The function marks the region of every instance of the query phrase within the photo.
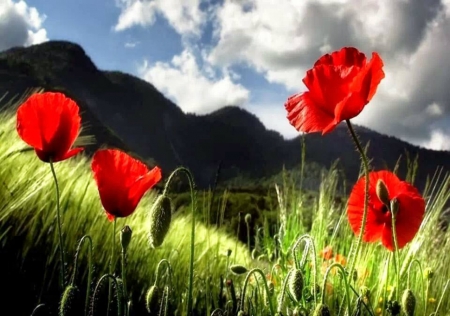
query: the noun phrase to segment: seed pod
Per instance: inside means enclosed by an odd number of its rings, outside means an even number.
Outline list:
[[[241,265],[232,265],[231,264],[230,269],[234,274],[239,275],[247,273],[248,269]]]
[[[160,300],[161,292],[159,288],[155,285],[154,285],[152,286],[151,286],[147,293],[146,298],[146,308],[149,314],[150,313],[158,313],[160,308]]]
[[[64,316],[73,315],[75,311],[72,311],[78,292],[78,288],[77,287],[72,285],[68,285],[65,290],[62,296],[60,304],[59,313],[60,316]]]
[[[328,307],[324,304],[320,304],[322,303],[318,304],[313,314],[313,316],[331,316],[331,313]]]
[[[384,182],[380,179],[377,181],[376,188],[376,193],[379,200],[388,207],[390,206],[389,192]]]
[[[402,308],[406,315],[407,316],[414,316],[415,307],[416,303],[416,299],[413,293],[410,289],[406,289],[403,294],[402,297]]]
[[[160,246],[163,242],[166,235],[170,227],[171,221],[171,202],[169,198],[164,195],[160,195],[157,199],[153,205],[150,214],[149,242],[149,243],[152,248],[156,248]]]
[[[304,284],[303,275],[300,269],[296,269],[290,274],[288,282],[289,291],[292,296],[295,300],[296,302],[300,302],[302,297],[303,289]]]
[[[130,227],[127,225],[123,227],[123,228],[121,231],[120,240],[123,251],[127,252],[126,251],[130,243],[132,235],[132,231]]]

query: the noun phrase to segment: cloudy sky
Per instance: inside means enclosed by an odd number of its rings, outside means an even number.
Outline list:
[[[321,55],[348,46],[355,46],[369,56],[376,50],[384,60],[386,77],[381,83],[374,98],[354,122],[424,147],[450,151],[450,0],[200,0],[0,0],[0,51],[15,46],[30,45],[53,39],[69,40],[80,44],[100,69],[119,70],[136,75],[152,83],[186,112],[208,113],[226,105],[238,105],[257,115],[267,127],[278,131],[288,139],[299,133],[287,122],[284,103],[289,95],[306,90],[302,80],[306,72]]]

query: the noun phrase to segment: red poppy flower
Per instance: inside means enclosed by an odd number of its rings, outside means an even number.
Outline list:
[[[359,114],[374,95],[378,85],[385,75],[382,69],[383,63],[378,54],[374,51],[371,61],[367,62],[365,55],[352,47],[345,47],[338,51],[322,56],[307,73],[303,81],[309,91],[294,95],[288,98],[285,107],[288,113],[287,117],[290,123],[299,131],[308,133],[313,132],[322,132],[322,136],[331,131],[342,121],[351,119]]]
[[[415,187],[408,183],[399,179],[396,175],[388,171],[379,171],[369,173],[369,199],[367,219],[363,240],[367,242],[375,242],[380,240],[385,247],[390,250],[394,250],[394,244],[392,230],[392,221],[390,208],[387,204],[394,199],[396,199],[398,208],[396,216],[396,231],[399,249],[403,247],[412,240],[419,229],[425,212],[425,202],[423,198]],[[347,212],[349,223],[354,233],[358,235],[361,228],[364,206],[365,177],[361,177],[357,182],[353,188],[349,198]],[[383,187],[383,190],[379,190],[377,195],[377,185]]]
[[[83,150],[83,148],[77,148],[71,149],[79,133],[81,121],[78,105],[72,100],[60,93],[45,92],[47,93],[37,93],[28,98],[23,104],[19,106],[17,113],[17,131],[22,140],[34,148],[37,155],[43,162],[58,162],[70,158]]]
[[[132,214],[145,193],[161,180],[161,170],[158,166],[149,171],[147,166],[138,160],[119,150],[113,149],[99,150],[94,154],[91,165],[95,180],[97,184],[102,204],[107,213],[108,219],[112,221],[116,217],[126,217]]]

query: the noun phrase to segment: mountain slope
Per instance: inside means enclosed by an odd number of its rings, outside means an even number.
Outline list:
[[[183,165],[191,169],[199,187],[207,187],[213,183],[218,166],[221,166],[221,180],[225,181],[240,175],[254,181],[279,173],[284,165],[288,168],[299,166],[301,155],[301,137],[286,141],[279,133],[267,130],[257,117],[238,107],[227,106],[208,115],[201,116],[183,113],[179,107],[165,97],[151,84],[135,77],[120,72],[102,71],[96,67],[81,47],[73,43],[61,41],[51,41],[26,48],[16,48],[0,53],[0,96],[6,91],[14,94],[23,92],[26,88],[39,86],[49,90],[62,91],[77,101],[82,110],[84,123],[91,127],[85,132],[94,134],[98,143],[91,147],[91,152],[104,144],[133,152],[151,164],[157,163],[167,174],[178,166]],[[399,156],[407,150],[413,156],[419,153],[419,165],[418,184],[423,187],[427,174],[432,174],[438,166],[448,167],[450,163],[450,153],[432,151],[410,145],[395,138],[382,135],[364,128],[356,127],[363,143],[370,141],[369,154],[373,159],[374,168],[393,167]],[[344,126],[339,126],[336,130],[325,136],[310,134],[305,136],[307,161],[316,162],[328,168],[337,158],[351,184],[357,179],[360,163],[358,155]],[[401,174],[405,175],[405,170],[401,168]]]

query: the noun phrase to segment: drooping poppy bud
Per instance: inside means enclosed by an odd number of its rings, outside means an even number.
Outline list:
[[[298,269],[295,269],[290,275],[289,277],[288,284],[289,291],[293,298],[298,302],[300,302],[302,297],[304,283],[302,270]]]
[[[166,195],[162,195],[157,198],[150,212],[149,243],[152,248],[156,248],[160,246],[163,242],[167,233],[169,230],[171,222],[171,201]]]
[[[416,303],[416,299],[413,293],[410,289],[406,289],[403,294],[402,297],[402,310],[405,312],[406,316],[414,316],[415,307]]]

